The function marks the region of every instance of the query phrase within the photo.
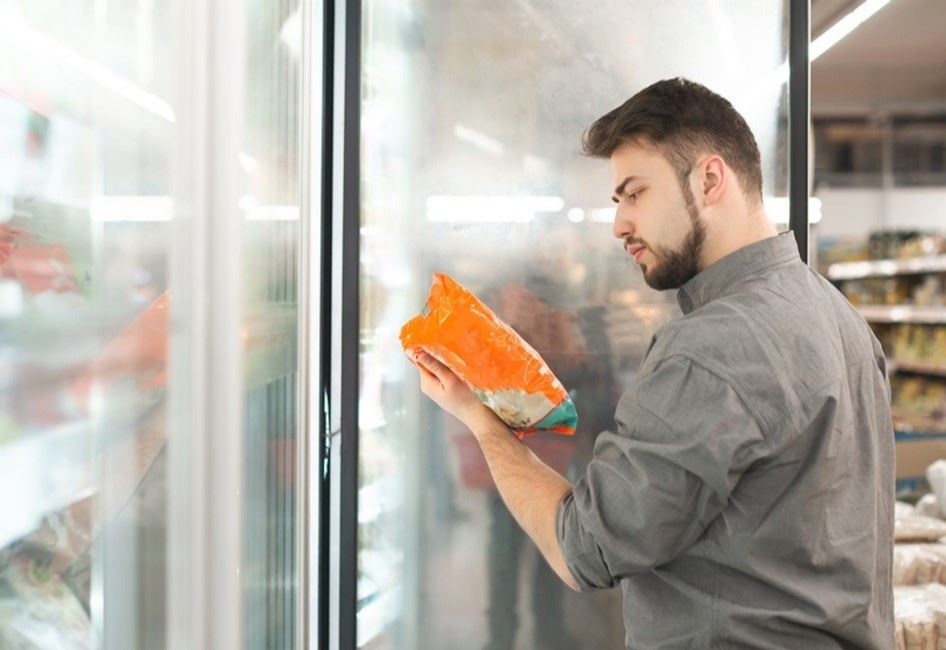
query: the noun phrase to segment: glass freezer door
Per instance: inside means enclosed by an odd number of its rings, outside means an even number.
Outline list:
[[[29,1],[0,3],[0,257],[0,617],[0,648],[157,648],[166,645],[166,604],[168,420],[169,257],[172,246],[172,155],[176,135],[173,80],[175,57],[165,27],[171,20],[170,2],[118,3]]]
[[[302,285],[304,248],[318,249],[318,229],[306,230],[309,207],[320,204],[318,164],[321,92],[311,68],[321,66],[321,11],[313,0],[214,2],[210,0],[18,0],[0,2],[0,649],[267,648],[293,650],[304,645],[305,436],[302,396],[307,386],[301,354],[318,368],[317,340],[304,344],[304,297],[318,301],[318,266],[312,261],[313,279]]]
[[[684,75],[729,98],[750,123],[761,149],[766,203],[784,230],[788,223],[789,1],[606,1],[585,12],[572,2],[440,2],[365,0],[354,20],[347,5],[348,42],[360,37],[360,66],[350,49],[345,75],[359,75],[344,97],[360,119],[355,146],[345,140],[345,213],[338,227],[357,228],[344,252],[358,261],[344,270],[359,275],[342,296],[341,394],[335,399],[343,421],[333,423],[343,504],[358,502],[350,522],[357,545],[351,567],[353,612],[348,613],[343,583],[339,630],[342,647],[415,649],[426,648],[620,648],[624,637],[619,593],[573,594],[553,575],[501,503],[472,435],[420,393],[416,369],[403,356],[398,339],[400,326],[422,310],[434,272],[447,272],[478,295],[540,352],[570,392],[579,413],[579,432],[571,439],[537,437],[528,441],[538,455],[573,481],[583,472],[598,433],[612,426],[617,400],[635,380],[636,368],[655,329],[678,312],[673,296],[649,290],[611,233],[614,215],[606,163],[579,156],[580,136],[593,120],[656,80]],[[356,498],[346,502],[346,481],[354,471]],[[344,296],[358,296],[357,314],[345,312]],[[345,382],[349,366],[357,353],[357,382]],[[346,403],[357,393],[357,410],[346,423]],[[342,572],[349,565],[341,546]],[[346,465],[346,448],[357,458]]]

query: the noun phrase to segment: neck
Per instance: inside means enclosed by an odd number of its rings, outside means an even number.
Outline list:
[[[756,210],[745,210],[741,216],[737,218],[726,217],[726,223],[721,227],[707,227],[700,263],[701,271],[723,258],[753,243],[777,236],[777,231],[760,205]]]

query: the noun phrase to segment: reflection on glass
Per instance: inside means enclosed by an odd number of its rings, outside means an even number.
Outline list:
[[[165,405],[169,302],[166,271],[172,210],[169,163],[175,116],[167,98],[174,63],[166,35],[170,3],[63,3],[34,0],[0,5],[0,217],[0,532],[0,648],[164,647],[165,594]]]
[[[299,95],[301,72],[299,54],[302,34],[298,0],[274,3],[263,0],[249,0],[245,3],[247,18],[245,76],[244,136],[239,161],[244,174],[243,193],[239,203],[244,215],[244,370],[245,392],[244,435],[244,646],[248,648],[287,649],[296,647],[297,600],[299,589],[296,506],[299,483],[295,474],[297,441],[297,392],[298,246],[300,234],[300,193],[298,181],[300,148]]]
[[[397,3],[369,0],[363,14],[359,503],[358,646],[368,648],[620,648],[624,638],[619,593],[573,594],[558,582],[510,517],[491,482],[478,447],[468,432],[420,393],[414,369],[402,355],[397,337],[400,326],[422,308],[434,271],[450,273],[479,296],[538,350],[570,391],[579,413],[579,430],[573,438],[538,437],[528,442],[540,457],[573,480],[584,470],[598,432],[612,427],[617,399],[634,381],[636,368],[657,326],[678,314],[673,296],[650,291],[613,236],[607,164],[578,156],[580,134],[594,119],[657,79],[682,75],[701,82],[732,100],[753,129],[762,151],[765,192],[770,198],[787,195],[787,4],[782,0],[717,3],[607,1],[583,15],[569,3]]]

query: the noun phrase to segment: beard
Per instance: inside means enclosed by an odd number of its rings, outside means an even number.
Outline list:
[[[659,247],[655,248],[647,247],[658,261],[650,268],[642,264],[642,270],[645,282],[655,290],[677,289],[699,273],[699,260],[705,238],[705,226],[701,221],[692,192],[688,184],[683,182],[681,186],[690,220],[690,229],[680,246],[675,249]]]

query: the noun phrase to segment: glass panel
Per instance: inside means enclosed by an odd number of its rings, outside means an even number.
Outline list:
[[[299,0],[248,0],[246,5],[245,126],[240,161],[244,174],[243,194],[239,202],[245,216],[243,269],[245,276],[245,410],[244,451],[245,455],[244,604],[244,644],[246,648],[295,648],[299,582],[296,541],[297,529],[296,507],[299,485],[295,472],[298,435],[297,417],[298,249],[300,234],[300,50],[302,37]]]
[[[559,583],[511,518],[490,483],[482,457],[470,434],[420,393],[416,370],[403,357],[397,337],[401,325],[422,309],[434,271],[448,272],[476,293],[542,354],[572,394],[581,420],[576,437],[529,439],[536,453],[573,480],[583,472],[597,434],[612,426],[617,399],[631,383],[654,329],[678,313],[673,295],[650,291],[613,236],[608,164],[578,155],[580,134],[593,120],[659,78],[683,75],[704,83],[732,100],[753,128],[762,152],[765,189],[772,216],[787,224],[787,4],[781,0],[720,3],[610,1],[596,4],[594,13],[580,13],[572,3],[395,2],[370,0],[364,3],[363,52],[361,268],[358,646],[369,648],[623,648],[620,595],[615,592],[578,596]],[[493,214],[485,211],[478,197],[492,197]]]
[[[168,342],[167,266],[172,212],[170,182],[175,113],[169,102],[175,65],[168,28],[170,3],[160,0],[130,2],[26,0],[0,3],[0,254],[0,495],[0,648],[164,648],[166,532],[165,465],[166,361]]]

